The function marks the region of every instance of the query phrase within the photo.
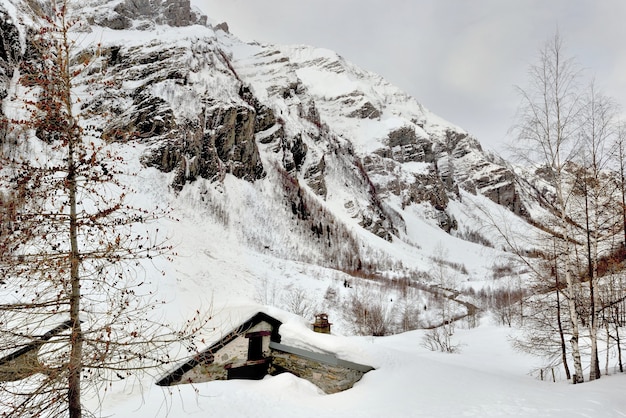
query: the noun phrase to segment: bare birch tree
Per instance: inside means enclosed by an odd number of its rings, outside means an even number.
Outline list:
[[[579,71],[573,60],[564,56],[564,48],[558,32],[541,50],[538,62],[529,68],[529,85],[525,88],[518,88],[521,98],[519,122],[515,129],[519,142],[523,148],[523,156],[533,163],[539,164],[546,173],[545,178],[553,188],[555,195],[553,206],[558,223],[557,232],[561,246],[559,252],[563,255],[559,259],[559,275],[565,278],[567,303],[571,332],[570,342],[574,369],[573,382],[578,383],[584,381],[579,343],[580,331],[580,319],[576,306],[576,297],[579,292],[579,287],[574,278],[575,267],[572,258],[572,234],[568,217],[569,189],[567,185],[567,163],[574,160],[574,154],[577,148],[578,134],[581,122],[581,97],[579,77]]]
[[[616,107],[609,98],[601,94],[592,82],[589,87],[582,114],[583,123],[580,130],[579,164],[580,168],[576,170],[575,190],[580,196],[582,215],[574,218],[584,220],[581,228],[584,232],[586,262],[579,263],[586,266],[586,278],[588,285],[588,294],[583,311],[588,313],[588,324],[591,347],[591,358],[589,380],[594,380],[600,377],[600,367],[598,357],[598,331],[599,327],[598,312],[600,308],[597,291],[599,276],[598,265],[601,257],[606,257],[613,249],[614,236],[619,230],[619,211],[614,203],[618,190],[616,182],[612,180],[612,171],[609,163],[613,161]]]

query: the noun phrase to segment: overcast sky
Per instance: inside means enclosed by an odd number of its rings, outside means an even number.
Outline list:
[[[192,4],[198,7],[214,21],[227,21],[231,33],[244,40],[281,44],[305,44],[332,49],[356,65],[379,74],[408,93],[433,112],[468,131],[488,148],[502,151],[504,142],[511,140],[506,132],[514,122],[519,99],[513,87],[526,85],[528,65],[536,62],[539,48],[558,30],[565,42],[567,56],[574,56],[602,90],[626,108],[626,0],[191,0]]]

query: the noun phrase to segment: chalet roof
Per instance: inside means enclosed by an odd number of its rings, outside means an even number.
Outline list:
[[[375,369],[371,366],[367,365],[341,359],[332,354],[315,352],[274,342],[270,342],[270,348],[272,349],[288,353],[320,363],[327,364],[333,366],[338,366],[366,373]]]
[[[31,342],[12,352],[6,355],[0,359],[0,366],[10,362],[34,350],[38,350],[45,342],[49,340],[56,335],[71,327],[72,322],[68,320],[48,331],[44,334],[42,336],[38,337]]]
[[[214,353],[256,325],[261,322],[268,322],[272,327],[270,341],[280,344],[281,338],[278,330],[282,322],[263,312],[259,312],[227,333],[219,340],[209,347],[194,356],[159,380],[156,384],[160,386],[167,386],[179,381],[185,373],[192,369],[199,364],[209,364],[214,361],[213,354]]]
[[[24,379],[41,371],[38,358],[38,351],[43,345],[57,335],[70,328],[73,321],[67,320],[46,332],[42,335],[37,337],[32,337],[30,342],[22,345],[18,343],[12,351],[0,358],[0,381],[15,381]]]

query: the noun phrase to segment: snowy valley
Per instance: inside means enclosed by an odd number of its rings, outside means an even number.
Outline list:
[[[554,356],[538,357],[514,348],[514,340],[525,335],[516,322],[520,313],[509,308],[530,295],[533,273],[544,245],[557,233],[553,190],[540,171],[518,166],[482,149],[478,138],[439,117],[381,77],[355,66],[334,52],[310,46],[284,46],[244,42],[185,1],[84,0],[73,12],[80,23],[70,33],[74,41],[73,60],[89,62],[76,76],[73,87],[82,119],[118,156],[119,181],[130,189],[128,204],[141,209],[167,208],[166,214],[149,226],[151,233],[165,234],[172,249],[167,256],[144,259],[132,274],[149,284],[147,293],[166,302],[155,307],[155,317],[181,323],[201,312],[208,317],[199,333],[207,346],[258,311],[280,319],[283,343],[374,367],[349,390],[329,395],[308,381],[286,372],[257,381],[230,380],[161,387],[153,382],[195,352],[178,347],[171,350],[173,360],[155,372],[114,380],[98,393],[84,392],[83,404],[99,416],[340,417],[444,417],[473,416],[618,417],[626,415],[626,378],[618,369],[618,345],[610,338],[600,340],[601,380],[572,386]],[[5,121],[17,119],[23,87],[17,82],[34,28],[42,23],[32,13],[32,1],[2,0],[0,6],[2,42],[0,86]],[[332,324],[332,335],[314,333],[310,327],[316,313],[327,313]],[[449,334],[445,342],[432,342],[438,328]],[[10,135],[5,131],[2,146],[7,150]],[[380,317],[375,324],[366,319],[375,313]]]

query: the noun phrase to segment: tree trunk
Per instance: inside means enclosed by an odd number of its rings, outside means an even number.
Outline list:
[[[572,328],[572,336],[570,340],[570,343],[572,347],[572,356],[574,364],[574,368],[575,374],[572,376],[574,384],[584,382],[584,378],[579,344],[579,336],[578,317],[575,304],[575,299],[573,290],[574,288],[573,281],[571,275],[571,271],[567,270],[566,273],[566,281],[569,289],[568,304],[569,315]]]
[[[616,338],[618,357],[619,370],[622,374],[624,371],[623,363],[622,359],[621,344],[619,333],[619,329],[616,329]]]
[[[65,19],[66,4],[64,2],[61,15],[62,29],[62,41],[61,48],[58,58],[60,75],[62,82],[60,94],[67,114],[68,127],[66,140],[68,145],[67,166],[67,184],[69,205],[70,267],[70,293],[69,297],[70,309],[70,320],[72,325],[70,339],[70,355],[68,367],[68,409],[70,418],[82,418],[81,395],[81,376],[83,365],[83,335],[80,316],[81,306],[81,283],[80,270],[81,255],[78,240],[78,230],[79,226],[77,210],[77,193],[78,189],[77,178],[77,162],[75,157],[76,149],[81,139],[76,122],[73,115],[71,90],[72,78],[70,71],[70,46]]]
[[[559,288],[558,277],[558,272],[556,275],[556,286],[557,308],[557,320],[560,339],[561,345],[561,353],[563,365],[567,380],[571,380],[571,375],[568,364],[567,357],[567,351],[566,346],[561,319],[561,309]]]
[[[620,185],[622,209],[623,235],[623,245],[626,249],[626,179],[625,177],[626,169],[624,165],[624,142],[626,139],[623,135],[624,135],[622,130],[620,130],[620,136],[618,140],[619,161],[621,182]]]
[[[568,221],[566,211],[566,203],[563,194],[563,183],[560,170],[562,167],[557,155],[556,167],[560,168],[555,173],[555,186],[560,214],[560,222],[563,229],[563,241],[565,246],[564,251],[565,256],[564,263],[565,277],[567,289],[568,312],[572,330],[572,335],[570,342],[572,349],[572,356],[574,364],[574,375],[572,376],[574,384],[584,382],[584,378],[579,343],[579,315],[576,306],[575,298],[576,294],[576,288],[572,277],[572,273],[570,255],[570,247],[569,234],[567,230],[568,226]]]
[[[78,226],[76,194],[77,188],[75,167],[74,160],[74,142],[76,138],[69,138],[68,154],[68,190],[70,209],[70,261],[71,265],[70,276],[71,289],[70,300],[70,319],[72,324],[70,342],[71,349],[68,370],[68,404],[70,418],[80,418],[82,415],[81,404],[81,393],[82,349],[83,337],[80,318],[80,276],[79,272],[80,262],[80,256],[77,236],[78,230]]]
[[[592,322],[590,330],[591,346],[591,360],[589,376],[589,381],[597,379],[601,378],[601,372],[599,363],[598,350],[598,345],[597,338],[598,330],[595,317],[593,316],[591,317]]]
[[[616,307],[616,316],[615,314],[616,320],[615,325],[616,337],[615,337],[618,356],[618,359],[619,369],[622,374],[624,371],[622,359],[621,346],[621,342],[619,333],[619,329],[622,324],[619,317],[619,307]]]
[[[590,328],[591,352],[589,378],[590,381],[598,379],[601,375],[598,356],[597,336],[598,332],[596,308],[595,288],[594,281],[595,283],[596,270],[594,267],[594,256],[597,257],[597,245],[594,245],[594,251],[592,256],[592,237],[590,223],[589,200],[588,179],[583,175],[582,180],[585,208],[586,246],[587,254],[589,287],[590,295]],[[595,208],[597,211],[598,207],[596,200]],[[598,227],[596,221],[594,226]],[[597,234],[597,227],[595,229]]]

